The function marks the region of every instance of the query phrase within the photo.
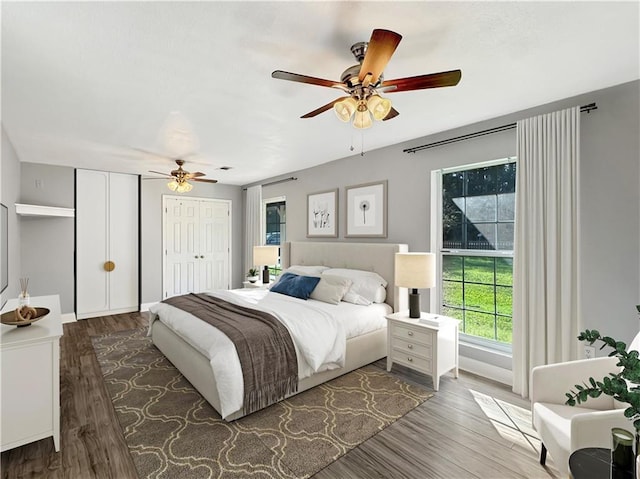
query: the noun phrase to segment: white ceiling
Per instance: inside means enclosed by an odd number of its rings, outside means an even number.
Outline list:
[[[199,154],[189,157],[186,169],[202,171],[226,184],[244,184],[352,155],[350,144],[370,150],[639,78],[639,2],[263,2],[115,2],[6,2],[2,2],[2,123],[21,161],[139,173],[151,170],[169,171],[173,162],[141,152],[137,148],[172,156],[192,150]],[[271,72],[277,69],[334,80],[355,61],[349,49],[353,43],[368,40],[374,28],[391,29],[404,37],[384,72],[386,80],[460,68],[463,76],[459,86],[388,95],[401,116],[360,133],[328,111],[315,118],[302,120],[298,117],[343,95],[339,90],[272,79]],[[177,131],[187,132],[179,147],[174,146]],[[230,171],[215,170],[219,166],[232,166]]]

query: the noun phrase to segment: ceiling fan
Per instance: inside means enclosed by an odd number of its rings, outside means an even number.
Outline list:
[[[310,118],[333,108],[339,119],[348,123],[353,117],[353,126],[360,129],[369,128],[372,124],[372,119],[386,121],[400,115],[388,99],[379,94],[452,86],[457,85],[461,78],[461,69],[384,81],[383,71],[402,38],[400,34],[385,29],[374,29],[369,42],[358,42],[350,48],[359,63],[346,69],[342,74],[339,82],[277,70],[272,73],[273,78],[339,89],[348,94],[302,116],[300,118]]]
[[[189,181],[212,183],[217,183],[218,180],[202,178],[205,174],[201,172],[197,172],[191,173],[183,169],[182,166],[184,165],[185,161],[181,159],[174,159],[179,168],[173,170],[168,174],[150,170],[151,173],[159,174],[172,180],[167,185],[171,190],[179,193],[188,192],[194,187]]]

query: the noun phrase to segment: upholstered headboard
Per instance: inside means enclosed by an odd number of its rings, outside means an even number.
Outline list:
[[[286,242],[281,247],[281,260],[283,268],[293,265],[322,265],[337,268],[347,268],[374,271],[384,278],[388,282],[387,289],[387,302],[395,311],[408,310],[408,296],[406,288],[396,288],[395,283],[395,252],[408,252],[408,245],[404,244],[380,243],[311,242]]]

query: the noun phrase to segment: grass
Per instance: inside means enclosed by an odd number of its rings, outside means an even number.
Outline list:
[[[512,272],[513,262],[511,258],[502,258],[467,256],[443,256],[443,314],[462,320],[462,331],[468,334],[510,344],[512,340]]]

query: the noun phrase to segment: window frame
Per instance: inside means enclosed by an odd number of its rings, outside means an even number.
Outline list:
[[[431,210],[430,214],[431,236],[430,246],[432,251],[436,253],[436,286],[430,290],[430,311],[440,313],[443,302],[443,256],[447,255],[454,256],[467,256],[513,258],[513,251],[507,250],[485,250],[457,248],[443,248],[442,237],[443,233],[442,222],[443,205],[442,196],[442,176],[445,174],[501,165],[515,162],[517,172],[517,160],[515,156],[452,167],[443,168],[431,171]],[[512,345],[459,332],[460,340],[465,343],[485,348],[489,350],[508,354],[512,354]],[[512,326],[513,324],[513,311],[512,313]]]
[[[262,204],[262,215],[263,219],[262,221],[263,241],[265,245],[267,244],[266,240],[267,232],[267,208],[269,204],[284,202],[286,211],[286,196],[279,196],[263,199]],[[279,222],[280,225],[285,224],[284,235],[281,229],[280,232],[280,237],[278,261],[277,266],[270,268],[271,274],[272,277],[278,275],[282,268],[280,250],[281,246],[286,240],[286,218],[284,222]]]

